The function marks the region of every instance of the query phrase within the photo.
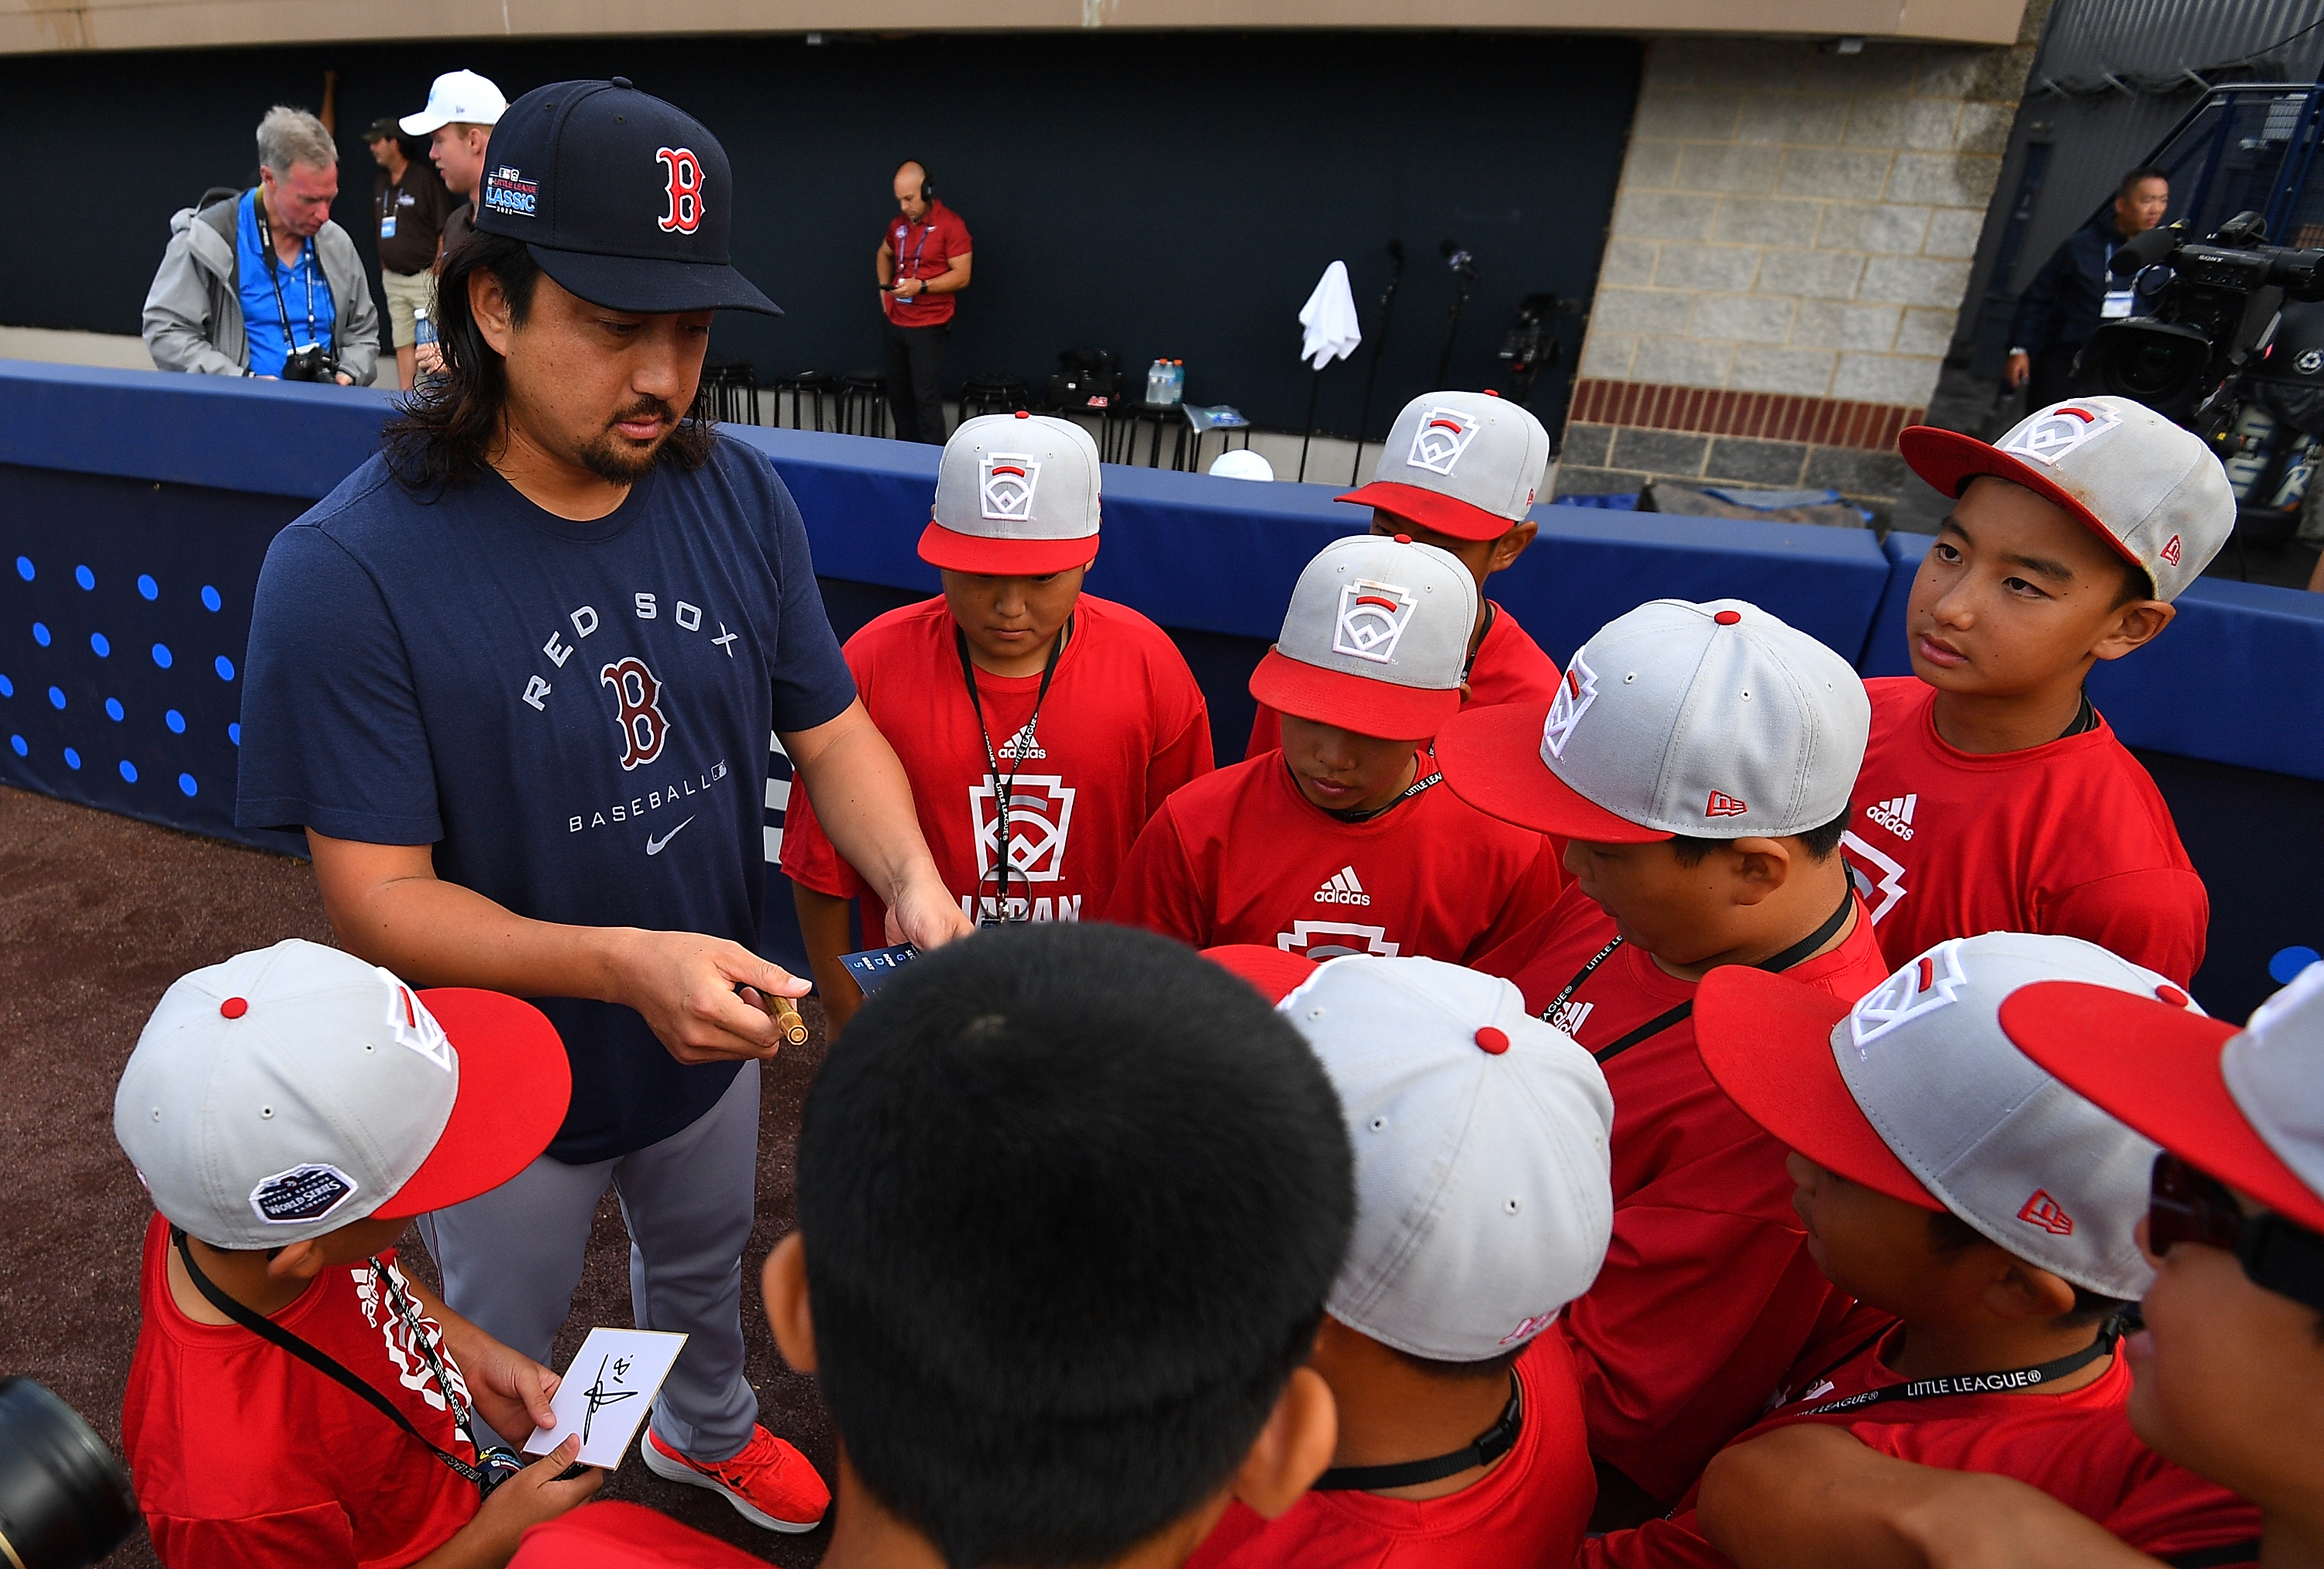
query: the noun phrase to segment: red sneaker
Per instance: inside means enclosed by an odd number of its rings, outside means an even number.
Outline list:
[[[770,1434],[763,1426],[755,1426],[751,1440],[740,1453],[729,1459],[711,1463],[697,1463],[668,1446],[650,1427],[639,1451],[648,1468],[664,1480],[719,1491],[746,1519],[766,1529],[794,1534],[813,1530],[829,1508],[831,1492],[811,1463],[796,1447]]]

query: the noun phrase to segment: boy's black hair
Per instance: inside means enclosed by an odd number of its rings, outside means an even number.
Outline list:
[[[2144,164],[2126,171],[2118,182],[2116,194],[2117,198],[2129,196],[2137,186],[2150,179],[2158,179],[2169,183],[2169,173],[2163,169],[2151,164]]]
[[[853,1467],[884,1506],[930,1540],[952,1567],[1095,1565],[1117,1557],[1190,1512],[1230,1481],[1311,1344],[1352,1225],[1352,1161],[1339,1098],[1303,1037],[1245,982],[1167,940],[1124,927],[1048,922],[979,933],[918,959],[871,997],[827,1061],[807,1099],[798,1149],[798,1201],[821,1384]]]
[[[1991,1243],[1992,1240],[1948,1209],[1930,1213],[1927,1217],[1928,1241],[1932,1251],[1941,1256],[1957,1253],[1980,1243]],[[2132,1305],[2130,1300],[2113,1298],[2075,1283],[2073,1308],[2060,1319],[2064,1325],[2098,1325],[2124,1314]]]
[[[1835,853],[1850,818],[1853,804],[1844,807],[1838,817],[1826,823],[1795,835],[1814,862],[1826,861]],[[1669,841],[1681,867],[1692,867],[1698,865],[1713,851],[1732,843],[1731,840],[1676,835]]]

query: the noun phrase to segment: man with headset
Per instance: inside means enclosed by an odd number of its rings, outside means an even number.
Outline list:
[[[927,171],[918,161],[907,161],[896,172],[892,188],[900,215],[888,223],[875,257],[875,271],[882,295],[885,373],[897,438],[941,445],[947,436],[938,377],[943,347],[955,307],[953,296],[969,286],[973,240],[960,216],[937,200]]]

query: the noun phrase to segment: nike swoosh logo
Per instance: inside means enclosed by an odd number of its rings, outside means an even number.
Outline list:
[[[689,816],[664,835],[658,837],[650,836],[646,844],[646,854],[650,857],[658,855],[672,839],[694,820],[694,816]]]

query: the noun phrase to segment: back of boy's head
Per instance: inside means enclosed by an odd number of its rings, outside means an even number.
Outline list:
[[[1337,1095],[1299,1033],[1241,981],[1167,940],[1123,928],[1062,922],[987,931],[918,959],[869,999],[807,1096],[799,1148],[798,1207],[820,1381],[855,1473],[885,1507],[927,1537],[953,1566],[1093,1564],[1113,1559],[1198,1507],[1229,1482],[1309,1347],[1348,1239],[1353,1206],[1351,1156]]]

